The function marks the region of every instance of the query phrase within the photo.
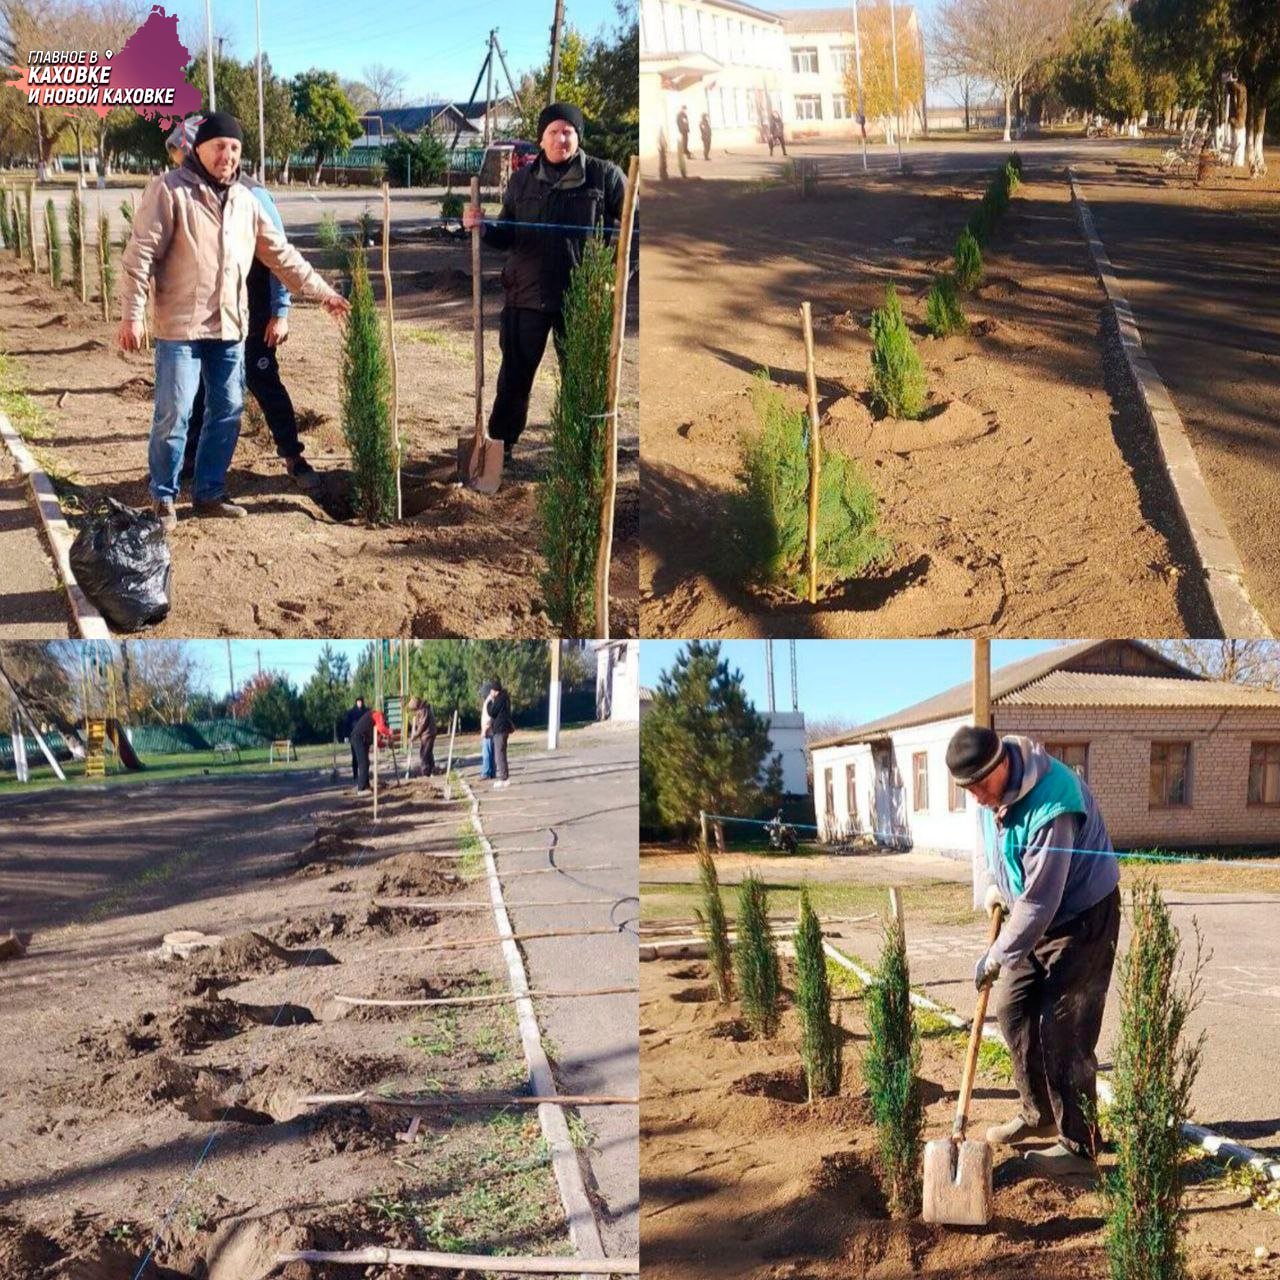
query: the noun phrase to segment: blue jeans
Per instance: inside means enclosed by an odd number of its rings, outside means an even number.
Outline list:
[[[238,439],[244,399],[244,343],[218,340],[157,340],[155,346],[155,401],[149,447],[150,492],[154,500],[177,499],[180,474],[193,402],[203,379],[205,390],[204,419],[195,461],[193,496],[196,501],[216,500],[226,495],[226,476]]]
[[[493,739],[485,736],[482,740],[482,752],[480,778],[485,779],[495,778]]]

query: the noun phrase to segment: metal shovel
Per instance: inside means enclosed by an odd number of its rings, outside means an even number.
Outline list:
[[[504,442],[488,437],[484,419],[484,352],[481,280],[481,227],[475,226],[471,233],[472,310],[475,351],[475,415],[473,432],[459,438],[458,447],[459,479],[467,486],[481,493],[490,494],[497,492],[502,480],[504,457]],[[471,178],[470,197],[472,206],[479,206],[479,176]]]
[[[987,983],[979,992],[965,1062],[953,1131],[949,1137],[928,1142],[925,1147],[923,1165],[923,1218],[925,1222],[964,1226],[985,1226],[990,1222],[993,1212],[993,1158],[990,1144],[984,1140],[966,1139],[965,1131],[991,984]],[[995,944],[1002,922],[1003,910],[999,906],[993,911],[987,949]]]

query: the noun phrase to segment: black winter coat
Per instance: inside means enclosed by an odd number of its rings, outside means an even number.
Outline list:
[[[511,734],[515,728],[511,712],[509,695],[504,690],[493,695],[489,706],[490,714],[490,734]]]
[[[512,250],[502,275],[508,306],[558,313],[572,272],[580,260],[586,233],[521,225],[503,227],[503,223],[550,224],[555,228],[572,227],[616,229],[620,225],[626,182],[619,166],[579,151],[559,180],[541,158],[511,175],[497,222],[487,223],[483,241],[494,248]]]

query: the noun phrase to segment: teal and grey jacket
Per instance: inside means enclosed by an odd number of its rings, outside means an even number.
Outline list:
[[[1106,898],[1119,884],[1118,866],[1099,807],[1086,784],[1069,768],[1027,737],[1007,736],[1003,739],[1010,762],[1009,785],[998,809],[981,808],[983,859],[978,870],[985,873],[985,883],[977,886],[979,899],[991,882],[997,885],[1010,910],[1009,917],[989,955],[1005,967],[1023,960],[1049,929],[1060,926]]]

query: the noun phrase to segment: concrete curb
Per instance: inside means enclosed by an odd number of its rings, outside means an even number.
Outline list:
[[[1227,1165],[1236,1164],[1251,1168],[1273,1182],[1280,1182],[1280,1160],[1273,1160],[1244,1145],[1236,1143],[1205,1127],[1185,1122],[1180,1132],[1188,1145],[1197,1146],[1214,1160]],[[910,998],[913,1006],[924,1008],[936,1014],[957,1029],[969,1030],[972,1023],[947,1007],[913,991]],[[824,951],[834,962],[854,973],[865,985],[873,981],[873,975],[860,964],[824,940]],[[1097,1083],[1098,1098],[1105,1105],[1111,1105],[1115,1098],[1109,1079],[1100,1078]],[[1008,1047],[999,1029],[983,1025],[982,1037]]]
[[[1072,201],[1099,278],[1116,319],[1122,349],[1134,385],[1156,439],[1184,521],[1199,557],[1212,604],[1223,635],[1230,638],[1271,638],[1271,631],[1250,600],[1245,583],[1243,564],[1223,518],[1205,482],[1183,422],[1160,375],[1144,349],[1133,311],[1124,295],[1105,248],[1098,235],[1089,207],[1080,190],[1073,166],[1068,166]]]
[[[470,805],[470,820],[484,852],[485,866],[498,931],[513,990],[519,998],[515,1005],[523,1048],[535,1094],[548,1097],[559,1093],[542,1042],[541,1034],[532,1000],[527,995],[529,985],[523,959],[516,943],[512,940],[513,930],[505,904],[492,845],[485,834],[479,811],[479,800],[466,779],[459,776],[458,782]],[[572,1242],[581,1258],[602,1259],[606,1257],[593,1206],[586,1189],[576,1149],[571,1139],[563,1107],[552,1104],[540,1104],[537,1109],[543,1134],[551,1153],[553,1167]],[[572,1259],[566,1257],[564,1274],[573,1275]]]
[[[110,639],[111,634],[105,619],[80,588],[70,565],[69,554],[74,535],[63,516],[57,495],[49,478],[30,452],[7,416],[0,410],[0,436],[29,484],[47,545],[51,548],[72,615],[76,631],[84,639]]]

